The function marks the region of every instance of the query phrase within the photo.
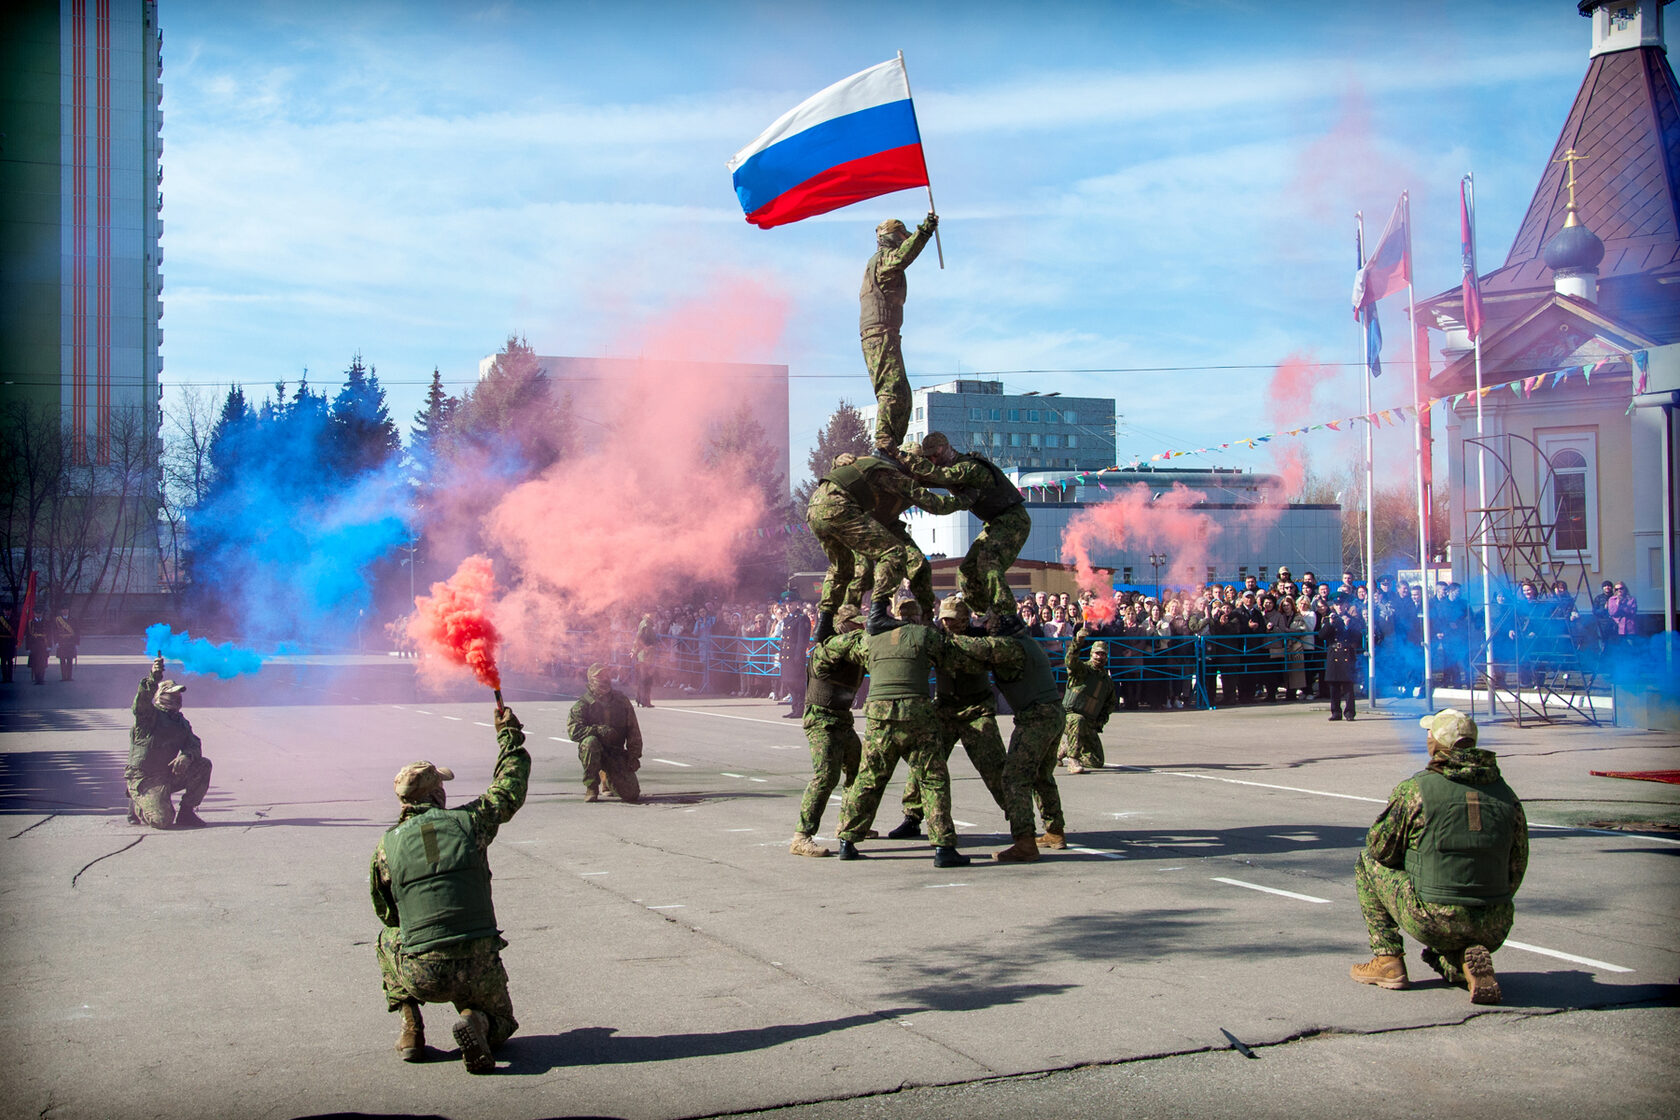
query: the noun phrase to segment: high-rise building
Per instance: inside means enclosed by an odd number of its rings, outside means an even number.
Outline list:
[[[161,338],[161,39],[154,0],[8,0],[0,6],[0,254],[0,376],[7,398],[58,410],[76,459],[97,465],[110,459],[113,439],[138,425],[157,440]]]
[[[929,431],[941,431],[959,451],[971,451],[985,456],[1006,470],[1039,469],[1098,470],[1116,463],[1116,411],[1114,398],[1065,397],[1058,393],[1005,394],[1002,382],[961,379],[914,390],[906,441],[917,441]],[[877,407],[873,403],[860,407],[868,429],[873,432]]]

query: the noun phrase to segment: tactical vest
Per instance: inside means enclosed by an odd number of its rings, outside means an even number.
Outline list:
[[[1052,666],[1042,645],[1031,637],[1017,636],[1012,639],[1024,650],[1026,663],[1021,675],[1012,680],[1005,680],[998,674],[998,687],[1008,702],[1012,711],[1020,713],[1038,703],[1058,703],[1059,697]]]
[[[879,470],[899,470],[897,466],[875,456],[860,456],[852,463],[834,467],[824,479],[843,488],[864,511],[892,518],[897,512],[885,512],[890,508],[892,497],[889,493],[872,485],[868,476]]]
[[[471,816],[467,811],[435,809],[412,816],[386,833],[384,847],[400,921],[402,949],[407,953],[419,953],[470,940],[499,935],[491,895],[491,877],[487,857],[478,847]]]
[[[1416,848],[1406,851],[1405,869],[1414,882],[1418,897],[1426,902],[1471,906],[1491,905],[1510,901],[1509,859],[1512,846],[1518,799],[1502,779],[1482,786],[1456,782],[1434,771],[1424,771],[1414,776],[1422,796],[1425,827]]]
[[[1089,667],[1083,682],[1079,685],[1068,689],[1063,698],[1063,706],[1066,711],[1090,719],[1102,719],[1108,715],[1115,693],[1115,687],[1105,664],[1102,668]]]
[[[1024,504],[1023,496],[994,463],[980,456],[968,452],[957,457],[958,462],[976,462],[985,467],[992,478],[990,484],[982,488],[960,487],[954,489],[965,496],[976,495],[971,511],[983,520],[988,520],[1014,506]]]
[[[871,701],[914,699],[927,699],[929,694],[928,684],[931,664],[931,651],[936,639],[934,631],[920,624],[907,624],[866,638]]]
[[[902,330],[903,308],[907,295],[907,281],[903,270],[895,270],[883,285],[878,276],[878,266],[886,249],[878,249],[867,262],[860,293],[860,335],[864,337]]]
[[[935,696],[940,706],[950,708],[966,708],[978,704],[995,705],[989,673],[983,669],[976,672],[953,672],[935,667]]]
[[[851,662],[838,663],[825,675],[818,675],[814,661],[807,664],[808,681],[805,696],[807,704],[839,711],[849,711],[865,674],[864,668]]]

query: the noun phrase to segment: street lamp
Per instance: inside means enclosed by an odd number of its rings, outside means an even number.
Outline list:
[[[1160,579],[1159,575],[1160,569],[1168,563],[1168,556],[1163,553],[1151,553],[1147,559],[1154,569],[1155,597],[1159,603],[1161,595]]]
[[[415,576],[419,538],[415,537],[406,545],[398,547],[398,551],[406,554],[401,563],[409,568],[411,580],[410,604],[412,608],[416,593]]]

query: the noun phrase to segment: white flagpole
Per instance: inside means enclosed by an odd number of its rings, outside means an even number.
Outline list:
[[[1489,541],[1489,517],[1487,507],[1485,446],[1481,442],[1484,436],[1482,346],[1482,324],[1478,322],[1474,346],[1476,397],[1476,428],[1478,443],[1478,469],[1480,520],[1480,563],[1482,571],[1482,596],[1484,620],[1484,665],[1488,691],[1489,714],[1492,715],[1494,699],[1492,635],[1493,621],[1490,588]],[[1464,178],[1470,241],[1470,259],[1469,266],[1472,282],[1479,286],[1475,245],[1475,210],[1473,175],[1467,173]],[[1470,317],[1466,306],[1466,326]]]
[[[907,98],[911,100],[912,112],[914,118],[914,104],[909,85],[907,69],[901,49],[896,53],[905,79]],[[945,268],[942,250],[942,244],[937,227],[935,227],[934,236],[940,269]],[[928,176],[929,181],[926,187],[929,199],[929,213],[938,214],[931,189],[931,176]],[[919,122],[917,127],[918,139],[920,140]],[[924,149],[924,173],[926,172]]]
[[[1373,577],[1374,555],[1373,495],[1374,490],[1373,437],[1371,422],[1367,421],[1365,428],[1364,467],[1365,509],[1365,569],[1368,608],[1366,617],[1368,705],[1374,707],[1378,698],[1375,676],[1375,659],[1376,585]],[[1363,358],[1363,387],[1364,415],[1371,416],[1372,408],[1369,339],[1368,328],[1361,317],[1361,351]],[[1363,213],[1356,212],[1358,256],[1360,267],[1364,267],[1363,238]]]
[[[1416,327],[1414,291],[1408,274],[1408,312],[1413,338],[1414,442],[1420,566],[1424,585],[1422,619],[1423,630],[1422,641],[1423,667],[1422,694],[1427,706],[1432,705],[1432,675],[1430,610],[1431,590],[1429,585],[1430,561],[1428,550],[1428,527],[1425,509],[1422,428],[1423,403],[1420,393],[1419,378],[1421,364],[1417,344],[1419,336]],[[1407,242],[1407,260],[1411,262],[1409,192],[1403,192],[1400,201],[1403,210]]]

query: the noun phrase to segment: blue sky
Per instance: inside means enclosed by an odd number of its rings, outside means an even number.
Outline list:
[[[1359,412],[1358,336],[1349,309],[1356,209],[1374,240],[1402,188],[1411,190],[1419,298],[1458,282],[1457,182],[1476,173],[1483,271],[1502,261],[1587,65],[1589,26],[1570,0],[1518,3],[1155,3],[1075,4],[344,3],[164,0],[165,382],[264,387],[279,379],[335,385],[356,350],[376,366],[405,429],[435,365],[457,393],[512,330],[546,354],[622,354],[627,326],[706,293],[720,274],[750,274],[787,298],[790,322],[775,351],[735,357],[790,365],[794,482],[813,434],[840,398],[869,399],[856,337],[857,282],[878,220],[925,214],[926,194],[910,191],[767,232],[744,223],[724,163],[784,110],[837,79],[905,51],[939,211],[947,269],[928,252],[912,269],[904,341],[913,384],[996,372],[1008,387],[1118,398],[1121,460],[1271,432],[1267,398],[1274,365],[1294,353],[1347,368],[1287,415],[1287,427]],[[1406,336],[1403,299],[1382,305],[1391,363]],[[1349,450],[1328,433],[1307,445],[1317,466],[1334,470]],[[1411,399],[1403,376],[1382,378],[1377,407]],[[1266,468],[1265,456],[1221,455],[1217,464]]]

